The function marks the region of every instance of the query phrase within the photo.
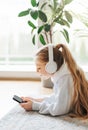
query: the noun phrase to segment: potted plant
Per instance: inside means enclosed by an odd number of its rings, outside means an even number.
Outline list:
[[[55,26],[58,26],[59,29],[58,29],[63,35],[66,40],[67,43],[69,43],[69,34],[67,28],[70,28],[70,25],[72,22],[73,21],[72,16],[69,11],[68,11],[65,9],[66,5],[70,4],[73,1],[71,0],[61,0],[59,3],[58,0],[48,0],[44,2],[45,1],[41,0],[37,2],[37,0],[30,0],[31,4],[31,8],[25,9],[27,10],[22,11],[17,15],[20,17],[27,16],[27,15],[29,16],[29,20],[27,21],[29,26],[31,27],[32,37],[32,41],[35,46],[36,41],[36,37],[38,37],[38,39],[42,46],[43,45],[50,43],[53,43],[53,34],[54,34],[56,30],[54,30]],[[50,87],[48,86],[53,86],[53,85],[50,79],[45,82],[44,80],[43,86]],[[37,20],[39,24],[36,25],[35,22]],[[30,19],[31,17],[31,21]]]
[[[69,34],[66,28],[66,27],[70,28],[70,24],[71,24],[73,20],[72,21],[72,16],[70,12],[65,9],[65,6],[71,3],[74,0],[61,0],[59,3],[58,0],[48,0],[44,2],[41,1],[43,0],[41,0],[37,2],[37,0],[31,0],[30,2],[32,7],[23,11],[20,12],[18,16],[21,17],[28,15],[29,15],[28,25],[31,27],[32,31],[32,37],[33,35],[32,40],[33,44],[35,45],[36,40],[36,36],[37,36],[39,40],[42,44],[43,45],[47,44],[48,43],[53,43],[53,35],[55,32],[54,28],[57,24],[60,27],[61,25],[61,28],[58,29],[60,33],[61,32],[65,38],[68,44],[69,42]],[[35,25],[35,21],[37,20],[41,22],[41,24]],[[31,16],[32,20],[30,20],[30,18]],[[41,3],[43,4],[40,4]]]
[[[36,37],[38,37],[39,42],[40,40],[41,45],[44,45],[49,43],[53,43],[53,35],[54,35],[56,30],[54,30],[55,26],[58,26],[58,32],[62,33],[65,38],[67,43],[69,43],[70,39],[69,41],[69,35],[68,30],[73,21],[73,17],[78,17],[76,18],[80,20],[79,21],[83,22],[84,24],[88,26],[87,18],[86,17],[86,22],[83,16],[82,17],[78,15],[79,14],[73,12],[66,9],[65,7],[73,1],[74,0],[44,0],[46,1],[41,0],[37,1],[39,0],[30,0],[31,4],[31,8],[25,10],[20,12],[18,16],[20,17],[27,16],[29,17],[28,24],[31,28],[32,29],[31,33],[32,31],[32,37],[33,35],[32,40],[32,41],[35,46],[36,41]],[[38,25],[35,24],[36,19],[38,21]],[[32,18],[32,20],[29,19]]]

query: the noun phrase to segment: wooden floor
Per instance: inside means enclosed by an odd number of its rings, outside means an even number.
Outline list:
[[[16,105],[17,105],[17,102],[13,101],[12,99],[13,95],[23,96],[27,96],[40,97],[47,95],[52,93],[52,89],[50,88],[46,88],[42,87],[41,82],[39,81],[14,81],[10,80],[12,81],[2,80],[4,81],[0,81],[0,118],[1,118],[6,114]]]

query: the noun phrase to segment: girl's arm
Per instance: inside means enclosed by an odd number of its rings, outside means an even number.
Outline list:
[[[37,110],[40,112],[38,113],[45,114],[49,114],[53,116],[66,114],[67,113],[70,111],[72,101],[74,89],[73,80],[71,76],[72,75],[66,75],[68,76],[63,76],[57,84],[58,86],[57,85],[58,89],[58,93],[57,91],[56,95],[54,95],[54,99],[53,101],[51,97],[50,97],[46,99],[41,102],[37,102],[33,101],[32,108],[33,110]]]
[[[31,97],[21,97],[24,102],[25,100],[25,103],[20,103],[21,107],[22,107],[27,111],[33,110],[32,109],[33,100],[35,102],[41,102],[45,99],[41,98],[36,99]]]

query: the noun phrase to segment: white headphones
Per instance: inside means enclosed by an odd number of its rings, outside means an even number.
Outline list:
[[[54,62],[53,52],[53,48],[54,46],[50,43],[46,45],[44,45],[44,46],[39,48],[36,54],[38,53],[45,48],[48,47],[48,51],[49,59],[48,63],[45,65],[45,68],[46,72],[51,73],[49,74],[55,73],[57,69],[57,65],[55,61]]]
[[[54,62],[53,51],[53,45],[52,44],[48,44],[47,46],[48,48],[49,60],[45,67],[45,69],[48,73],[52,74],[52,73],[56,72],[57,68],[57,65],[55,61]]]

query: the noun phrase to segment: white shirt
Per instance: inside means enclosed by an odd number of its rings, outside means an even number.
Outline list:
[[[71,73],[66,64],[67,63],[64,63],[59,70],[59,71],[56,72],[51,79],[53,81],[54,85],[54,92],[50,97],[46,97],[42,102],[37,102],[33,101],[32,109],[34,110],[38,110],[40,112],[38,113],[45,114],[49,114],[53,116],[66,114],[67,113],[70,111],[71,107],[72,100],[74,92],[74,88],[73,79]]]

